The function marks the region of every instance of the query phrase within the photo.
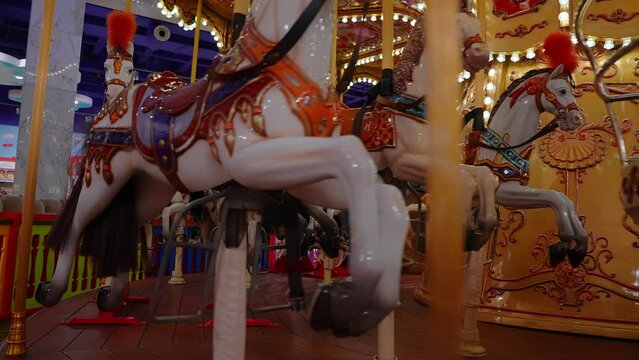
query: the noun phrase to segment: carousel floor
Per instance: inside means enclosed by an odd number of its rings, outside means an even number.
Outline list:
[[[147,324],[139,326],[65,326],[59,323],[74,317],[97,315],[94,299],[94,292],[67,300],[52,309],[44,309],[28,319],[28,359],[38,360],[65,359],[81,360],[124,359],[144,360],[149,359],[211,359],[211,329],[202,329],[196,324]],[[376,332],[372,331],[358,338],[338,339],[327,333],[316,333],[309,327],[304,313],[282,311],[261,316],[280,325],[272,328],[248,328],[246,359],[274,360],[279,359],[311,360],[318,359],[371,359],[376,352]],[[488,360],[514,359],[519,360],[547,359],[551,360],[596,359],[635,360],[639,358],[639,342],[626,341],[531,330],[481,323],[480,328],[484,345],[490,353]],[[428,359],[428,349],[423,345],[426,335],[421,326],[428,310],[413,301],[410,288],[419,280],[413,276],[403,276],[402,306],[396,313],[396,349],[399,360]],[[163,314],[191,313],[198,306],[204,279],[202,275],[189,275],[187,285],[169,287],[162,299]],[[255,300],[257,304],[283,303],[287,285],[285,276],[269,274],[259,277],[260,288]],[[145,280],[131,284],[131,295],[149,295],[153,281]],[[122,313],[143,318],[146,312],[146,305],[132,304]],[[318,280],[306,278],[304,283],[308,294],[312,294]]]

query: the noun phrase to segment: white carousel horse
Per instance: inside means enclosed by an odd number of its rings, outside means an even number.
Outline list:
[[[528,157],[532,149],[532,142],[526,142],[536,134],[541,113],[546,112],[553,114],[555,118],[550,126],[557,124],[562,131],[573,131],[583,123],[583,118],[572,94],[572,86],[570,73],[565,71],[563,64],[551,69],[533,70],[528,72],[509,86],[503,93],[493,109],[488,126],[480,135],[482,144],[476,152],[476,156],[468,155],[473,164],[489,167],[501,180],[496,196],[497,203],[505,207],[526,209],[537,208],[552,208],[557,219],[560,242],[549,246],[550,265],[555,266],[567,256],[571,265],[576,268],[583,260],[587,252],[588,234],[581,223],[573,202],[563,193],[552,190],[531,188],[526,185],[528,178]],[[509,144],[525,144],[511,149]],[[494,148],[507,148],[500,151]],[[572,245],[573,239],[577,245]]]
[[[132,264],[135,232],[142,222],[160,211],[176,190],[190,192],[219,186],[233,180],[248,188],[286,190],[301,200],[327,207],[349,210],[352,235],[351,282],[323,287],[314,310],[333,309],[318,316],[328,321],[322,325],[342,335],[357,335],[373,327],[398,304],[402,248],[407,227],[407,216],[403,200],[395,187],[378,183],[377,168],[359,139],[353,136],[337,136],[337,109],[328,79],[332,38],[333,2],[317,0],[291,1],[255,0],[240,40],[204,80],[169,92],[174,79],[158,77],[126,89],[118,95],[120,119],[104,118],[94,124],[88,143],[88,159],[83,180],[77,182],[49,239],[49,244],[61,248],[58,265],[51,282],[40,284],[36,298],[42,305],[53,306],[59,301],[67,283],[72,258],[83,234],[83,252],[94,257],[99,273],[106,275],[128,271]],[[237,314],[227,320],[240,328],[244,326],[244,307],[234,304]],[[294,35],[285,38],[289,43],[276,48],[286,50],[261,57],[290,31]],[[243,353],[226,354],[217,346],[221,358],[241,358]],[[221,244],[220,260],[234,251]],[[243,271],[246,258],[235,263]],[[335,193],[348,194],[344,197],[330,196]],[[253,63],[262,68],[253,72]]]
[[[431,167],[432,154],[428,154],[429,125],[424,119],[425,106],[419,99],[426,91],[427,81],[423,81],[426,77],[427,60],[423,55],[423,21],[419,21],[411,33],[403,54],[394,71],[394,92],[403,94],[390,96],[388,101],[377,104],[373,111],[366,114],[361,127],[361,136],[379,170],[388,169],[396,180],[422,183]],[[480,239],[482,243],[488,239],[497,222],[497,214],[495,208],[495,191],[499,183],[487,168],[460,164],[460,174],[462,178],[464,201],[460,212],[465,211],[467,224],[474,227],[473,231]],[[477,19],[463,10],[455,16],[458,23],[464,68],[473,73],[487,66],[490,53],[479,34],[480,25]],[[471,211],[473,200],[479,198],[478,218],[473,221]],[[352,120],[341,129],[343,134],[354,132]],[[354,109],[349,111],[350,121],[358,110]]]

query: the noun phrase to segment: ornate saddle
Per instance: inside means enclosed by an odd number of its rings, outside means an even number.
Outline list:
[[[150,75],[147,81],[148,86],[156,91],[143,101],[141,111],[148,112],[161,104],[160,110],[165,114],[176,115],[185,111],[202,95],[206,88],[206,81],[199,81],[190,85],[185,81],[172,72],[165,71],[164,73]]]
[[[201,114],[200,107],[207,93],[208,83],[206,77],[190,85],[173,73],[169,72],[150,75],[146,83],[140,86],[137,90],[135,98],[137,112],[133,113],[132,124],[133,139],[136,146],[147,160],[158,165],[165,175],[176,189],[183,192],[189,192],[177,176],[177,158],[192,145],[198,137],[198,131],[201,120]]]

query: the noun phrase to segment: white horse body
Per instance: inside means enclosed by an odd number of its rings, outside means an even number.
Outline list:
[[[301,120],[290,107],[294,105],[280,86],[272,86],[262,93],[259,106],[264,122],[266,135],[258,133],[253,126],[247,126],[238,112],[231,111],[234,143],[229,147],[227,136],[215,137],[215,130],[225,131],[222,122],[209,121],[209,138],[195,141],[177,156],[176,176],[189,191],[212,188],[234,180],[246,187],[256,189],[287,190],[300,199],[330,208],[349,209],[352,234],[352,260],[349,264],[353,282],[325,287],[318,302],[332,302],[333,314],[325,314],[324,328],[332,328],[340,335],[357,335],[374,326],[398,304],[402,249],[408,221],[405,205],[397,189],[392,186],[378,183],[377,168],[359,139],[350,136],[318,137],[309,136]],[[120,197],[128,190],[134,204],[138,227],[161,210],[175,192],[175,188],[156,164],[144,158],[135,146],[120,146],[107,164],[97,159],[94,167],[87,167],[87,181],[78,182],[64,212],[74,220],[68,227],[57,232],[57,242],[62,249],[52,282],[41,284],[38,290],[38,302],[51,307],[59,301],[66,285],[75,251],[86,228]],[[333,3],[325,2],[307,30],[284,59],[297,65],[330,104],[328,75],[333,21]],[[311,0],[294,2],[267,0],[255,0],[242,36],[255,30],[273,41],[281,39]],[[112,127],[133,124],[135,97],[139,84],[127,91],[127,105],[120,119]],[[192,120],[176,115],[170,126],[181,126],[180,122]],[[196,102],[184,114],[200,111]],[[322,195],[333,193],[344,194],[342,198]],[[221,84],[213,83],[213,92]],[[249,64],[245,59],[240,68]],[[237,44],[230,54],[239,49]]]

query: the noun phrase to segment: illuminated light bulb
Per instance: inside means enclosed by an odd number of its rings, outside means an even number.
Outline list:
[[[569,0],[559,0],[559,4],[563,6],[565,6],[569,4]]]
[[[371,21],[377,21],[377,16],[376,15],[372,15],[371,17]]]
[[[528,49],[525,56],[526,56],[527,59],[534,59],[536,55],[535,56],[535,52],[534,49]]]
[[[397,14],[394,14],[393,19],[395,20],[399,20],[399,14],[395,13]]]
[[[569,21],[569,17],[570,19],[569,13],[565,11],[563,11],[559,13],[558,17],[559,21],[563,24],[566,23],[566,25]]]
[[[511,61],[514,62],[518,62],[520,60],[520,56],[519,53],[513,53],[511,56]]]
[[[161,9],[165,6],[164,5],[162,1],[158,1],[156,5],[157,7],[157,8]]]
[[[605,49],[610,50],[614,48],[614,43],[612,39],[606,39],[606,40],[603,46],[604,48]]]
[[[22,80],[23,78],[23,76],[17,75],[15,75],[15,78],[19,80]]]
[[[380,21],[383,21],[384,19],[383,15],[380,15]]]
[[[464,79],[462,75],[460,74],[458,77],[458,81],[459,83],[463,83],[464,81]]]
[[[573,44],[577,44],[578,42],[576,35],[572,35],[571,37],[571,41]]]
[[[492,104],[493,103],[493,99],[490,97],[485,97],[484,102],[484,104],[488,106]]]
[[[411,26],[415,26],[417,21],[417,20],[414,19],[410,22]]]
[[[184,27],[185,24],[184,24],[183,20],[181,20],[178,22],[178,26],[183,27]]]
[[[208,23],[206,19],[203,19],[201,23],[201,25],[206,26],[208,25]]]
[[[470,79],[471,75],[471,73],[465,70],[462,73],[463,78],[466,79]]]
[[[488,71],[488,75],[491,77],[494,77],[496,74],[496,70],[493,68],[492,68]]]
[[[423,3],[419,3],[417,4],[417,8],[419,11],[423,11],[425,6]]]
[[[403,16],[402,21],[404,22],[408,22],[409,20],[408,16]]]
[[[471,11],[472,14],[476,16],[477,16],[477,9],[473,8]]]
[[[166,16],[170,14],[169,13],[164,7],[161,11],[161,14]]]
[[[493,55],[491,52],[489,55],[489,61],[493,61],[494,59]]]
[[[214,39],[215,42],[219,42],[220,38],[219,40],[219,36],[215,35],[213,39]]]
[[[342,23],[347,23],[348,22],[348,18],[344,16],[343,18],[342,16]]]
[[[631,43],[631,39],[629,38],[625,38],[623,41],[622,45],[625,46],[627,46]]]
[[[487,82],[486,89],[487,91],[492,92],[496,89],[496,85],[495,87],[494,83],[490,82],[488,84]]]
[[[490,112],[486,110],[486,111],[483,112],[483,117],[486,121],[487,120],[490,118]]]
[[[353,15],[351,19],[351,23],[352,22],[354,23],[358,21],[357,16]]]
[[[586,46],[590,47],[594,47],[596,44],[596,42],[594,38],[588,38],[586,42]]]
[[[344,64],[343,67],[345,69],[349,68],[348,67],[348,64]]]
[[[178,7],[176,4],[171,12],[173,14],[177,15],[179,12]]]
[[[217,42],[217,47],[219,48],[223,48],[223,43],[219,42]]]
[[[355,84],[352,82],[350,82],[349,85],[351,87]]]
[[[497,61],[502,62],[503,62],[507,59],[506,58],[504,53],[500,53],[497,57]]]

